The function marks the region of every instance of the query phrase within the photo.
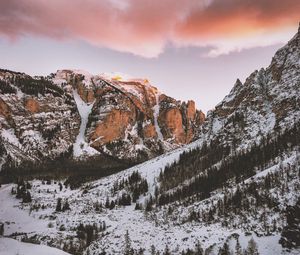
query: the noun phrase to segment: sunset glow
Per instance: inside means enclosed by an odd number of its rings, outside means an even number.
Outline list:
[[[4,67],[28,71],[29,73],[44,74],[55,71],[60,67],[64,68],[73,67],[87,69],[92,72],[101,72],[114,71],[127,72],[134,76],[148,76],[159,87],[167,91],[178,84],[178,72],[185,77],[186,83],[195,82],[195,76],[202,82],[192,88],[196,90],[200,86],[205,93],[208,85],[213,86],[220,82],[206,77],[212,75],[206,71],[201,72],[201,66],[217,66],[224,62],[220,56],[229,54],[232,58],[228,59],[229,66],[234,54],[244,51],[247,56],[252,48],[258,55],[263,55],[260,59],[254,62],[250,59],[243,65],[245,69],[235,72],[234,77],[228,69],[223,85],[223,95],[231,87],[238,73],[242,79],[256,66],[265,66],[276,48],[284,43],[292,36],[299,21],[300,2],[293,0],[200,0],[169,0],[159,1],[137,0],[104,0],[100,1],[92,0],[85,1],[79,0],[68,1],[60,0],[47,1],[43,0],[5,0],[0,2],[0,43],[3,53],[0,64]],[[14,60],[10,50],[18,49],[27,56],[35,54],[37,59],[32,59],[30,63],[23,64],[21,60]],[[94,57],[85,55],[79,59],[72,60],[72,65],[66,60],[74,56],[71,51],[82,52],[86,49],[94,52]],[[165,76],[175,78],[161,79],[153,58],[158,59],[160,64],[166,60]],[[199,66],[197,74],[185,71],[195,60],[189,57],[179,55],[188,53],[199,60],[195,64]],[[169,62],[173,62],[172,58],[184,59],[183,68],[177,66],[168,71]],[[49,47],[60,55],[61,59],[55,61],[48,55]],[[202,98],[199,106],[206,110],[213,106]],[[43,61],[43,55],[49,60],[42,66],[36,63]],[[181,92],[179,98],[186,99],[191,96]],[[120,58],[130,65],[121,65]],[[207,57],[218,58],[214,60],[208,60]],[[239,61],[242,61],[242,55],[238,55]],[[45,44],[50,44],[45,51]],[[25,49],[27,45],[33,49]],[[270,52],[264,58],[265,52]],[[230,78],[230,84],[225,81]],[[105,54],[105,65],[103,59]],[[43,52],[42,56],[39,50]]]

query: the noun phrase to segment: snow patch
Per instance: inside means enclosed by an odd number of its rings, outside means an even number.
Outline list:
[[[159,140],[163,140],[163,134],[162,136],[161,130],[158,123],[159,112],[160,110],[159,102],[159,98],[160,94],[158,93],[156,93],[156,104],[153,108],[154,114],[154,121],[156,132],[158,136]]]
[[[36,254],[43,255],[67,255],[70,253],[67,253],[58,249],[43,245],[39,245],[28,243],[20,242],[16,240],[9,238],[0,238],[0,254],[3,255],[15,255],[13,254],[28,255]]]
[[[1,135],[4,140],[18,147],[19,148],[21,148],[22,147],[17,137],[16,137],[13,129],[7,129],[9,130],[4,129],[1,131]]]
[[[73,90],[73,94],[81,119],[81,123],[79,133],[73,146],[73,153],[74,157],[79,157],[83,155],[89,155],[91,156],[99,153],[98,151],[91,147],[89,145],[85,140],[85,132],[88,121],[88,118],[94,104],[94,102],[90,104],[85,103],[81,98],[77,91],[78,90]]]

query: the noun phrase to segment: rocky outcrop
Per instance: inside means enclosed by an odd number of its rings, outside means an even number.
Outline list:
[[[89,87],[93,86],[94,90],[95,103],[93,107],[87,129],[87,138],[90,145],[99,151],[103,150],[111,155],[115,155],[115,147],[118,148],[117,154],[118,158],[123,158],[132,160],[147,155],[148,158],[155,156],[168,149],[175,148],[182,144],[186,144],[194,139],[196,133],[196,129],[202,124],[204,118],[198,118],[199,112],[195,109],[195,105],[191,100],[188,104],[187,110],[184,104],[161,93],[146,80],[138,79],[132,79],[122,80],[120,76],[118,80],[100,75],[91,77],[92,84]]]
[[[94,90],[92,88],[88,88],[82,83],[80,83],[76,86],[78,93],[83,100],[84,102],[88,103],[92,103],[95,99]]]
[[[270,66],[265,69],[255,70],[243,83],[238,79],[229,94],[216,106],[214,110],[209,112],[205,122],[201,127],[200,138],[207,137],[207,139],[217,138],[218,142],[223,142],[227,146],[232,146],[233,151],[244,150],[255,144],[259,144],[262,140],[275,135],[274,132],[282,133],[286,129],[293,127],[300,120],[300,100],[299,96],[300,86],[300,31],[283,47],[277,51],[271,62]]]
[[[169,139],[173,139],[178,143],[188,143],[192,141],[197,133],[201,125],[205,119],[205,115],[200,111],[196,110],[195,106],[195,102],[191,100],[186,104],[185,102],[182,103],[164,95],[162,95],[160,103],[162,111],[161,109],[159,116],[159,122],[162,127],[162,132],[165,138]]]
[[[27,75],[4,70],[0,70],[0,77],[2,77],[0,99],[0,142],[3,146],[4,150],[0,154],[5,154],[10,161],[10,165],[16,166],[24,164],[24,160],[33,160],[41,162],[48,159],[50,160],[58,158],[69,153],[72,149],[74,141],[79,131],[80,120],[74,100],[70,94],[55,86],[52,82],[38,78],[33,78]]]
[[[8,105],[5,103],[5,101],[0,98],[0,115],[1,115],[6,118],[8,118],[10,116],[11,112]]]
[[[32,113],[36,113],[39,112],[40,108],[40,106],[37,100],[33,98],[28,98],[26,99],[25,100],[25,107],[28,111]]]
[[[164,113],[160,115],[160,122],[164,124],[164,128],[165,132],[164,133],[167,138],[174,138],[177,142],[182,143],[186,142],[185,141],[185,135],[183,126],[183,122],[182,115],[179,108],[172,108],[171,109],[167,109]]]
[[[91,132],[91,136],[89,140],[91,141],[91,145],[96,148],[99,146],[101,146],[114,141],[121,139],[125,137],[125,132],[127,128],[132,122],[134,117],[131,111],[121,111],[123,110],[112,109],[105,117],[103,121],[96,125],[95,129]]]

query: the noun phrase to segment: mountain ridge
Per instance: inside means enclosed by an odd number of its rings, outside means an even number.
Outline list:
[[[0,101],[1,129],[6,135],[1,136],[3,146],[12,147],[8,143],[12,142],[24,152],[29,151],[32,156],[41,157],[50,160],[61,157],[70,158],[72,154],[75,159],[82,159],[104,157],[111,157],[117,160],[124,161],[123,165],[141,162],[189,142],[195,138],[196,130],[204,120],[205,116],[201,111],[196,110],[194,101],[180,102],[160,92],[145,79],[126,79],[119,76],[93,75],[81,70],[60,70],[46,77],[32,77],[22,73],[1,70],[1,96]],[[19,155],[20,160],[16,159],[20,153],[16,153],[9,158],[11,165],[17,165],[22,163],[23,155]],[[3,153],[9,155],[9,151]],[[29,156],[28,161],[32,161]]]

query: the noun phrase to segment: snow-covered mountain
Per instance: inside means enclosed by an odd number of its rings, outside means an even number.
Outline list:
[[[119,75],[92,75],[87,72],[79,70],[60,70],[46,77],[32,77],[22,73],[18,73],[6,70],[0,70],[0,143],[1,167],[7,171],[13,171],[17,169],[26,171],[29,164],[37,168],[50,168],[54,161],[68,162],[63,165],[68,165],[72,159],[81,160],[89,159],[86,164],[90,166],[93,159],[101,163],[102,167],[116,167],[123,168],[133,163],[141,162],[194,140],[197,132],[204,119],[204,114],[196,109],[193,100],[187,103],[178,101],[162,93],[145,79],[123,78]],[[96,169],[100,163],[94,163]]]
[[[36,180],[3,185],[0,189],[1,208],[0,215],[5,236],[25,241],[53,246],[73,254],[253,254],[300,254],[300,134],[300,29],[287,45],[278,50],[268,68],[253,72],[243,85],[238,79],[229,95],[209,113],[205,121],[197,131],[198,140],[128,169],[92,182],[83,182],[78,178]],[[73,98],[89,103],[94,103],[92,107],[83,107],[80,111],[82,117],[87,112],[105,108],[105,104],[96,106],[95,95],[87,90],[83,93],[78,88]],[[98,119],[88,120],[85,134],[93,135],[93,130],[97,130]],[[52,77],[63,88],[67,86],[61,76],[57,74]],[[110,83],[118,89],[125,84],[118,77]],[[156,131],[156,123],[162,123],[159,117],[152,121]],[[156,104],[150,106],[155,117],[157,112]],[[159,125],[162,135],[166,137],[163,126]],[[107,78],[100,78],[105,83]],[[160,102],[160,113],[163,106]]]

